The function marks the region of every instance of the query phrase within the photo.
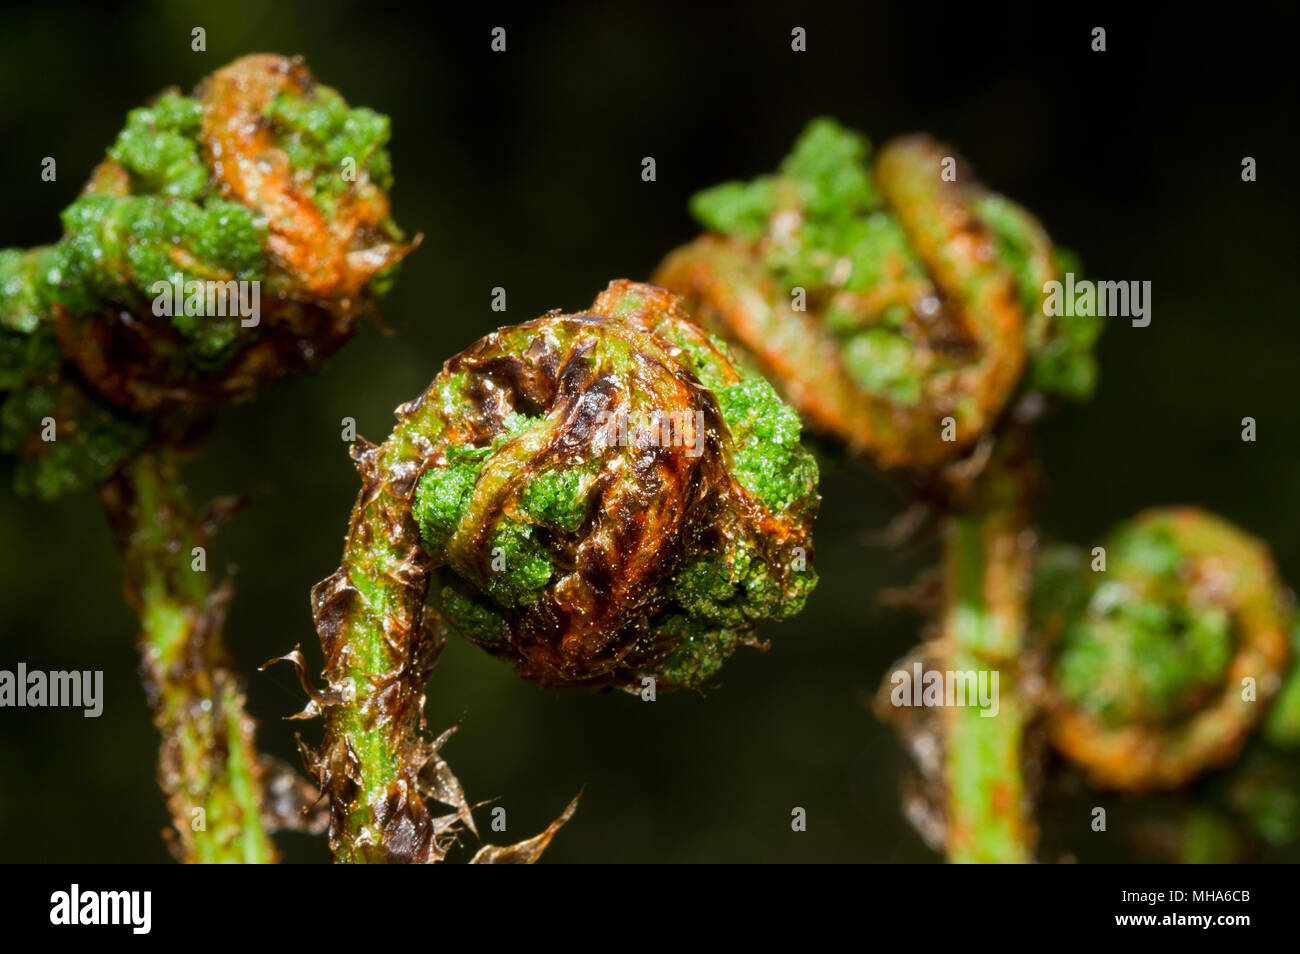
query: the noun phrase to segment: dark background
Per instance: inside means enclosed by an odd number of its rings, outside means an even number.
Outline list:
[[[502,322],[488,307],[493,285],[508,289],[508,323],[583,306],[613,277],[645,278],[665,252],[695,234],[685,203],[695,189],[772,169],[809,118],[829,113],[874,139],[924,129],[954,144],[986,183],[1036,211],[1058,242],[1079,252],[1090,276],[1153,282],[1153,324],[1141,330],[1116,319],[1101,340],[1102,386],[1090,405],[1060,409],[1040,429],[1049,485],[1041,520],[1046,537],[1090,545],[1113,523],[1152,503],[1201,503],[1269,541],[1288,580],[1300,579],[1296,302],[1297,220],[1293,25],[1269,4],[1200,9],[1184,3],[1147,14],[948,11],[938,4],[730,5],[688,12],[652,2],[517,13],[473,3],[469,17],[387,4],[269,3],[6,6],[0,16],[0,244],[26,246],[57,239],[57,217],[122,125],[126,111],[169,84],[185,88],[245,52],[302,53],[320,80],[392,117],[396,218],[425,243],[408,261],[384,311],[396,337],[366,328],[316,376],[274,387],[255,404],[229,410],[187,476],[197,496],[267,491],[220,534],[209,567],[239,566],[228,639],[245,674],[264,749],[296,762],[290,714],[304,702],[288,666],[257,675],[253,667],[299,643],[319,662],[306,594],[335,567],[357,482],[339,431],[345,415],[375,442],[390,431],[392,408],[420,392],[447,357]],[[767,629],[771,652],[738,654],[708,698],[678,693],[648,705],[628,696],[543,692],[466,643],[451,643],[430,685],[430,727],[464,721],[446,754],[473,799],[500,797],[513,841],[539,829],[585,786],[579,813],[549,851],[550,861],[933,861],[897,809],[902,750],[865,705],[892,662],[918,640],[919,618],[877,605],[879,590],[906,583],[936,559],[933,539],[898,555],[864,542],[904,505],[895,489],[858,466],[827,468],[816,538],[821,585],[799,619]],[[136,676],[135,620],[121,600],[120,561],[93,495],[43,505],[11,494],[8,463],[0,465],[0,667],[104,669],[107,704],[97,721],[72,710],[0,710],[0,861],[163,861],[166,814],[153,776],[157,741]],[[1133,858],[1122,839],[1088,833],[1088,805],[1140,810],[1122,798],[1083,794],[1048,807],[1044,857]],[[326,860],[324,839],[288,835],[281,842],[290,860]],[[508,53],[489,52],[490,29],[507,27]],[[808,29],[808,53],[790,52],[790,29]],[[1108,28],[1108,52],[1090,52],[1090,29]],[[191,27],[207,28],[207,53],[190,52]],[[58,182],[40,182],[40,160],[57,157]],[[1240,441],[1241,417],[1258,419],[1258,442]],[[640,181],[641,157],[657,158],[658,182]],[[807,808],[808,832],[790,831],[791,807]],[[1240,181],[1244,155],[1257,158],[1259,182]]]

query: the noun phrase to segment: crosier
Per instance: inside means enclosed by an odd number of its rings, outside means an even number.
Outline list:
[[[1045,308],[1047,289],[1077,267],[1027,210],[979,186],[954,151],[922,135],[886,143],[872,165],[867,141],[826,119],[812,122],[775,174],[698,193],[691,209],[709,232],[667,256],[654,279],[681,294],[696,317],[731,343],[739,361],[765,374],[814,428],[890,473],[941,514],[943,548],[942,601],[935,638],[919,652],[928,664],[953,672],[997,671],[1002,691],[997,714],[949,706],[936,721],[922,713],[878,707],[909,739],[939,742],[936,807],[919,812],[952,861],[1031,861],[1036,839],[1025,744],[1036,719],[1047,718],[1057,750],[1080,764],[1097,785],[1133,789],[1173,787],[1234,757],[1280,691],[1268,723],[1270,738],[1295,744],[1300,678],[1287,674],[1290,610],[1263,547],[1220,520],[1195,511],[1152,511],[1121,535],[1110,574],[1062,575],[1057,550],[1040,559],[1032,520],[1039,479],[1028,427],[1049,398],[1086,399],[1098,376],[1092,349],[1102,323]],[[1093,602],[1044,619],[1030,610],[1092,586]],[[1164,577],[1134,561],[1164,552]]]
[[[352,336],[359,317],[374,306],[410,248],[389,213],[388,119],[369,110],[349,107],[338,93],[316,82],[301,60],[261,54],[236,60],[200,83],[190,97],[171,89],[128,115],[125,126],[77,199],[62,213],[63,235],[55,245],[0,253],[0,448],[17,456],[16,490],[47,499],[98,486],[125,554],[128,599],[139,612],[146,687],[163,740],[158,774],[173,817],[172,845],[182,861],[275,861],[269,830],[303,821],[279,811],[265,792],[269,777],[290,778],[257,756],[240,680],[229,666],[221,634],[227,588],[210,586],[204,567],[191,566],[191,546],[206,547],[209,527],[194,511],[180,482],[177,449],[192,444],[218,405],[252,398],[265,383],[313,368]],[[239,297],[251,284],[261,311],[253,320],[213,307],[213,298],[185,294],[183,308],[172,303],[192,285]]]
[[[331,800],[331,844],[339,861],[440,861],[453,816],[431,817],[420,794],[433,789],[422,775],[438,751],[416,733],[425,682],[445,626],[514,664],[523,676],[548,687],[611,686],[637,691],[650,679],[665,687],[707,687],[736,646],[755,643],[755,625],[797,613],[815,584],[809,530],[818,505],[816,465],[799,443],[799,420],[764,380],[738,372],[724,346],[688,321],[676,297],[658,287],[615,281],[584,314],[556,314],[494,332],[448,361],[422,397],[398,409],[399,424],[385,443],[353,451],[364,483],[350,522],[343,564],[312,593],[328,683],[308,708],[325,713],[325,742],[309,759]],[[703,428],[662,426],[700,420]]]

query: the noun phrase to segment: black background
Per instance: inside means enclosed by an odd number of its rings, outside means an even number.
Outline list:
[[[1089,276],[1153,282],[1153,324],[1141,330],[1115,321],[1101,341],[1102,385],[1090,405],[1060,409],[1041,428],[1048,489],[1041,520],[1045,537],[1087,544],[1147,504],[1201,503],[1268,540],[1288,580],[1300,578],[1297,340],[1294,31],[1282,5],[1176,6],[1133,14],[1084,5],[1016,11],[935,4],[724,4],[701,10],[638,2],[516,11],[475,3],[467,15],[384,3],[7,4],[0,16],[0,243],[25,246],[57,239],[57,217],[135,106],[168,84],[184,87],[245,52],[302,53],[320,80],[392,117],[396,219],[425,236],[384,307],[395,337],[367,328],[317,375],[272,389],[255,404],[231,409],[187,475],[197,494],[266,492],[221,533],[209,567],[239,566],[228,637],[243,672],[299,643],[318,661],[306,593],[335,567],[356,484],[338,422],[349,415],[372,441],[388,434],[392,408],[420,392],[446,358],[501,322],[488,306],[493,285],[508,289],[508,322],[584,306],[611,277],[646,277],[666,251],[694,234],[685,201],[698,188],[772,169],[809,118],[829,113],[874,139],[922,129],[953,143],[987,184],[1034,209],[1060,243],[1080,253]],[[827,469],[816,539],[821,585],[798,620],[767,629],[772,651],[738,655],[708,698],[679,694],[648,705],[624,696],[544,693],[463,642],[450,645],[430,686],[430,726],[463,725],[446,754],[473,798],[500,797],[513,841],[541,828],[585,785],[580,811],[549,852],[550,861],[934,860],[897,810],[902,751],[865,704],[891,663],[918,639],[919,619],[876,604],[880,589],[908,582],[936,558],[933,540],[896,554],[865,543],[905,502],[883,479],[855,466]],[[120,599],[120,561],[92,495],[46,505],[0,490],[0,667],[104,669],[108,704],[97,721],[70,710],[0,710],[0,861],[164,861],[165,808],[153,780],[156,740],[135,671],[135,621]],[[1110,836],[1088,831],[1090,805],[1108,805],[1113,820],[1151,807],[1064,787],[1044,808],[1044,858],[1136,859],[1114,820]],[[291,760],[300,692],[288,667],[249,677],[263,748]],[[324,840],[290,835],[281,840],[289,860],[325,860]],[[508,53],[489,52],[490,29],[507,27]],[[808,52],[790,52],[791,27],[807,28]],[[808,832],[790,832],[791,807],[807,808]],[[1258,442],[1240,441],[1241,417],[1258,419]],[[1090,52],[1092,27],[1107,27],[1107,52]],[[658,182],[641,182],[641,157],[656,157]],[[1259,182],[1240,181],[1245,155],[1257,158]],[[58,159],[57,182],[40,181],[42,157]],[[192,27],[206,27],[207,53],[190,51]]]

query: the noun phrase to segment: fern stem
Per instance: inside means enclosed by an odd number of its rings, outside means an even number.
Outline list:
[[[254,742],[254,721],[246,712],[243,685],[232,669],[221,635],[228,589],[213,587],[206,572],[194,568],[194,547],[206,547],[208,532],[196,516],[168,451],[142,453],[103,487],[102,495],[125,555],[127,599],[140,616],[142,675],[156,725],[162,737],[158,774],[175,830],[170,839],[177,858],[189,863],[272,863],[278,856],[262,819],[262,772]]]
[[[945,600],[939,656],[952,672],[985,673],[997,675],[996,707],[946,706],[944,712],[949,861],[965,863],[1024,863],[1032,860],[1036,834],[1022,766],[1023,739],[1030,712],[1019,691],[1021,657],[1025,642],[1032,534],[1028,531],[1025,476],[1013,468],[998,468],[982,476],[981,505],[947,517],[944,533]]]

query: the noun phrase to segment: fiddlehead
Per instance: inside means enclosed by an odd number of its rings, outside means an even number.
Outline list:
[[[10,392],[3,410],[5,449],[22,454],[25,469],[45,471],[18,480],[46,496],[96,484],[143,444],[148,433],[165,440],[182,438],[200,412],[222,402],[249,399],[263,383],[314,367],[350,337],[360,314],[387,288],[397,264],[410,249],[389,214],[388,120],[367,109],[351,109],[335,91],[316,83],[301,61],[263,54],[240,59],[215,73],[188,98],[170,90],[128,116],[126,125],[78,199],[62,213],[64,234],[55,246],[0,254],[0,389]],[[82,417],[57,417],[77,439],[58,451],[65,466],[41,462],[37,411],[56,405],[86,408]],[[65,393],[70,386],[85,387],[86,397],[74,400]]]
[[[1001,704],[995,719],[969,709],[946,710],[935,732],[943,756],[932,761],[942,839],[952,860],[1021,861],[1031,858],[1034,833],[1022,771],[1022,741],[1031,706],[1017,695],[1033,546],[1034,466],[1024,427],[1006,420],[1015,396],[1026,391],[1084,398],[1097,373],[1090,349],[1101,326],[1094,322],[1050,322],[1044,308],[1045,285],[1069,265],[1033,216],[1015,204],[978,186],[949,149],[919,135],[889,142],[870,167],[868,141],[826,119],[810,124],[776,174],[717,187],[695,196],[691,210],[711,232],[666,257],[655,279],[683,294],[704,324],[735,344],[740,355],[769,377],[811,425],[890,471],[905,471],[944,514],[943,606],[935,639],[922,654],[943,671],[999,673]],[[885,714],[915,736],[917,713],[886,707]],[[980,442],[988,453],[961,461]],[[1001,423],[1000,447],[988,439]]]
[[[1033,389],[1075,397],[1088,395],[1096,374],[1090,348],[1101,326],[1095,322],[1050,323],[1043,310],[1044,283],[1056,277],[1069,259],[1052,246],[1039,223],[1024,209],[977,186],[949,149],[922,136],[887,143],[871,169],[867,140],[824,119],[812,122],[775,175],[717,187],[695,196],[691,210],[711,232],[667,256],[654,280],[682,294],[696,318],[737,346],[815,427],[889,468],[932,468],[969,449],[999,418],[1023,380]],[[952,434],[945,437],[945,419],[951,418]],[[943,175],[950,162],[953,180]]]
[[[335,91],[317,84],[301,61],[263,54],[236,60],[199,85],[191,97],[170,90],[127,116],[127,123],[77,200],[63,212],[63,236],[54,246],[0,254],[0,448],[19,456],[15,487],[47,499],[99,485],[127,561],[127,597],[140,613],[145,680],[163,742],[159,776],[173,813],[179,857],[190,861],[271,861],[275,855],[263,825],[262,775],[238,678],[227,666],[219,635],[226,589],[215,590],[188,563],[192,543],[201,536],[169,449],[189,442],[216,404],[250,398],[267,381],[312,368],[350,337],[360,316],[386,288],[397,264],[410,248],[389,215],[388,119],[368,110],[350,108]],[[209,829],[192,828],[196,808],[206,813]]]
[[[318,84],[300,61],[263,54],[236,60],[199,85],[191,98],[168,92],[129,115],[127,124],[79,199],[63,213],[62,259],[53,294],[59,336],[66,356],[93,386],[115,403],[137,411],[247,399],[261,383],[312,368],[350,338],[361,310],[386,286],[394,267],[410,248],[390,216],[386,190],[391,183],[387,119],[364,108],[351,109],[334,90]],[[258,315],[248,314],[252,290],[256,287]]]
[[[399,425],[384,444],[355,451],[364,486],[353,512],[342,567],[312,593],[329,687],[308,708],[326,713],[324,748],[311,758],[332,805],[331,843],[342,860],[427,861],[440,859],[439,831],[420,798],[422,768],[436,751],[413,736],[440,622],[517,666],[522,675],[546,686],[639,686],[648,675],[669,686],[706,686],[738,644],[753,642],[757,621],[796,613],[817,580],[810,566],[810,527],[817,505],[815,462],[799,444],[799,421],[762,379],[742,376],[721,346],[687,321],[675,296],[652,286],[615,281],[583,315],[554,314],[493,333],[451,359],[421,397],[398,410]]]
[[[1176,788],[1203,772],[1231,761],[1263,718],[1281,688],[1289,656],[1290,605],[1265,546],[1223,520],[1193,508],[1152,509],[1114,531],[1104,547],[1105,572],[1089,569],[1096,559],[1061,550],[1044,557],[1037,574],[1034,609],[1035,629],[1052,651],[1051,700],[1047,710],[1052,742],[1064,756],[1081,766],[1095,786],[1133,791]],[[1273,723],[1284,726],[1285,709]]]

